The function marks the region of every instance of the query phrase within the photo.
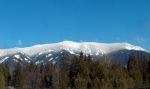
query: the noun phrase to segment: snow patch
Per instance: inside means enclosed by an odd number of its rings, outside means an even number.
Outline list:
[[[1,60],[0,59],[0,63],[2,63],[10,57],[6,57]]]
[[[41,61],[37,61],[35,64],[37,65],[44,62],[42,59]]]
[[[23,59],[28,62],[29,64],[30,62],[30,60],[26,58]]]
[[[42,55],[44,53],[41,52],[37,55]]]
[[[52,52],[54,50],[48,50],[48,52]]]
[[[20,57],[20,55],[14,55],[15,58],[19,59]]]
[[[16,62],[18,62],[18,60],[14,59],[12,59]]]
[[[52,58],[51,58],[47,61],[52,61],[54,59]]]
[[[87,55],[101,55],[110,53],[116,51],[125,49],[127,50],[131,50],[146,51],[146,50],[138,46],[136,46],[126,43],[104,43],[88,42],[80,42],[66,41],[62,41],[64,42],[56,43],[40,45],[36,45],[31,47],[21,48],[4,49],[0,49],[0,57],[5,56],[9,54],[13,54],[16,53],[21,52],[29,56],[29,57],[33,57],[32,56],[47,52],[53,52],[51,51],[58,52],[64,50],[70,52],[71,54],[80,53],[81,51]],[[16,56],[17,60],[19,57],[17,54]]]
[[[60,58],[58,57],[58,56],[54,58],[56,59]]]
[[[48,54],[48,55],[45,56],[48,57],[52,56],[52,54]]]
[[[69,51],[71,55],[72,54],[76,54],[72,51]]]

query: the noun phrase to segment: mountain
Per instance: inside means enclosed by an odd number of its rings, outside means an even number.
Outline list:
[[[109,56],[111,55],[113,60],[114,59],[115,59],[121,62],[126,62],[128,57],[133,54],[138,56],[139,54],[146,55],[149,57],[150,53],[144,49],[138,46],[136,46],[126,43],[111,43],[109,44],[105,43],[87,42],[79,42],[67,41],[63,41],[63,42],[48,44],[39,45],[35,45],[31,47],[21,48],[1,49],[0,50],[0,63],[7,63],[11,65],[15,64],[15,63],[19,62],[23,64],[27,64],[31,62],[33,62],[37,64],[45,63],[49,61],[51,61],[54,63],[59,62],[64,55],[70,56],[77,55],[79,55],[81,51],[82,52],[86,55],[90,55],[94,58],[98,58],[109,55]],[[120,60],[121,59],[123,60]]]

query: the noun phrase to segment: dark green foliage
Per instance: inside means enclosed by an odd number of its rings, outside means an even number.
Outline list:
[[[98,60],[94,59],[92,59],[90,55],[84,55],[81,51],[80,56],[70,57],[64,56],[60,62],[60,63],[54,65],[53,63],[49,62],[43,65],[39,66],[38,66],[33,63],[32,63],[28,65],[22,65],[18,63],[14,71],[5,64],[0,64],[0,89],[6,89],[6,87],[10,86],[15,88],[16,89],[131,89],[146,88],[150,87],[150,61],[144,57],[137,61],[136,57],[132,56],[130,57],[128,62],[127,65],[119,64],[118,62],[114,61],[108,63],[105,61],[110,59],[103,58]]]
[[[25,79],[23,78],[25,78],[24,74],[25,74],[22,66],[18,63],[15,70],[13,76],[13,81],[14,79],[13,83],[14,81],[14,86],[18,89],[22,89],[24,85],[25,81],[24,83]]]
[[[5,89],[5,78],[2,72],[0,72],[0,89]]]
[[[137,61],[135,57],[133,56],[132,55],[129,59],[128,64],[128,69],[130,78],[134,80],[134,83],[133,84],[135,88],[137,87],[141,87],[142,81],[142,75],[140,69],[139,69]]]
[[[52,80],[53,74],[52,73],[54,72],[53,68],[53,64],[49,63],[47,63],[44,67],[43,71],[42,72],[43,76],[42,74],[43,78],[43,83],[46,88],[48,88],[52,87]]]
[[[5,79],[5,83],[7,86],[10,85],[11,76],[9,68],[6,64],[1,64],[0,67],[0,72],[3,73]]]

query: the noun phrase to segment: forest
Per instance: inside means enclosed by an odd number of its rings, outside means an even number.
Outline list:
[[[108,63],[107,58],[102,58],[98,60],[93,59],[90,55],[86,56],[81,52],[79,56],[67,57],[64,56],[59,63],[55,64],[51,62],[46,63],[40,66],[33,63],[31,63],[27,65],[22,65],[21,63],[17,63],[14,69],[10,67],[6,64],[0,64],[0,89],[150,89],[150,60],[144,57],[139,60],[138,61],[134,55],[130,56],[128,60],[128,63],[124,64],[122,64],[114,60],[109,60],[112,61]]]

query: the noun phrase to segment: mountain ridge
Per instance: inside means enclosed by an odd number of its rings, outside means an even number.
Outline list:
[[[51,61],[55,64],[57,62],[61,59],[62,59],[64,53],[67,55],[76,55],[76,56],[80,54],[80,52],[83,52],[85,56],[86,55],[90,55],[93,57],[101,57],[105,55],[109,55],[113,54],[118,56],[119,59],[119,57],[118,52],[122,50],[127,50],[127,52],[132,50],[136,51],[147,52],[146,50],[138,46],[135,46],[128,43],[106,43],[88,42],[79,42],[67,41],[63,41],[63,42],[47,44],[39,45],[35,45],[30,47],[20,48],[2,49],[0,49],[0,63],[6,62],[10,64],[12,63],[21,62],[25,63],[26,64],[32,62],[36,63],[37,64],[44,63],[50,61]],[[123,60],[127,60],[125,59],[123,58]],[[125,55],[127,54],[122,54]],[[128,54],[127,56],[129,56]],[[116,58],[117,60],[117,57]]]
[[[68,41],[65,41],[57,43],[46,44],[38,45],[34,45],[30,47],[19,48],[15,47],[17,48],[4,49],[0,49],[0,56],[2,56],[13,53],[22,52],[26,54],[31,56],[36,54],[42,51],[46,51],[59,50],[66,50],[71,52],[72,51],[78,51],[82,52],[81,51],[86,54],[91,54],[90,50],[91,51],[99,51],[103,53],[109,53],[113,51],[116,51],[122,49],[132,50],[136,50],[147,51],[144,48],[137,46],[132,45],[128,43],[122,42],[124,43],[105,43],[89,42],[78,42]],[[47,50],[48,49],[50,50]],[[87,49],[89,50],[86,50]]]

